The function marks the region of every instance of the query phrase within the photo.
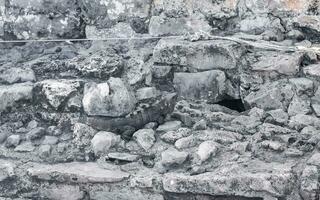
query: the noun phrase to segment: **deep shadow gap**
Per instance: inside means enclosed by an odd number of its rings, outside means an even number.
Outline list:
[[[225,99],[216,103],[217,104],[218,104],[222,106],[226,107],[232,110],[239,111],[237,112],[242,112],[246,110],[244,105],[241,99]]]

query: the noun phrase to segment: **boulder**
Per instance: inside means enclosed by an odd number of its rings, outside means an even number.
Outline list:
[[[21,101],[25,101],[23,100],[29,101],[27,100],[32,100],[33,94],[33,84],[29,82],[25,83],[19,83],[11,85],[4,85],[0,86],[0,112],[1,112],[15,105],[16,102]]]
[[[108,82],[96,84],[97,83],[89,83],[85,85],[84,96],[82,101],[85,112],[89,115],[94,116],[99,116],[118,117],[126,115],[133,111],[135,107],[136,99],[127,88],[120,78],[110,78]]]
[[[204,71],[208,70],[219,69],[226,70],[230,69],[234,69],[237,67],[237,63],[243,51],[243,49],[236,43],[228,41],[215,40],[191,42],[182,40],[164,39],[159,42],[155,48],[153,53],[154,63],[162,65],[178,65],[186,67],[192,70]]]
[[[185,73],[177,72],[179,73],[174,73],[174,77],[173,82],[179,96],[183,98],[194,100],[201,99],[205,99],[211,102],[217,102],[223,99],[226,93],[226,78],[224,72],[215,70],[203,72],[193,73]]]

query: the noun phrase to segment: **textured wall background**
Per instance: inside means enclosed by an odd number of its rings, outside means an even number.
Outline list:
[[[219,31],[236,32],[240,30],[244,32],[255,33],[260,33],[270,28],[279,30],[283,32],[290,30],[295,26],[304,30],[319,33],[319,8],[319,0],[204,0],[31,0],[27,1],[21,0],[0,0],[0,36],[5,39],[17,38],[19,39],[42,38],[80,38],[102,36],[124,36],[140,34],[149,34],[154,36],[171,35],[179,35],[188,32],[204,31],[209,32]]]

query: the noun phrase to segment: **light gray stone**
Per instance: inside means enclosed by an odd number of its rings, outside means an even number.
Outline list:
[[[314,92],[314,85],[313,81],[307,78],[293,78],[288,80],[293,84],[294,84],[297,95],[300,96],[304,94],[309,95],[307,96],[312,96]]]
[[[288,124],[290,128],[293,128],[297,130],[301,130],[303,128],[307,126],[313,126],[317,128],[320,128],[320,119],[314,116],[308,115],[298,114],[296,115],[291,117]]]
[[[134,96],[130,93],[125,85],[120,78],[110,78],[108,82],[98,84],[94,83],[86,84],[84,94],[83,101],[82,99],[84,110],[88,115],[97,116],[101,116],[118,117],[123,116],[131,112],[135,107],[136,100]]]
[[[207,41],[190,42],[182,40],[172,39],[165,40],[161,40],[157,45],[154,50],[154,62],[158,65],[179,65],[187,67],[193,69],[201,71],[218,69],[222,69],[224,70],[237,68],[236,64],[241,55],[243,50],[240,46],[235,43],[227,41],[221,41],[217,40]]]
[[[159,132],[163,132],[174,131],[179,130],[177,129],[181,128],[182,123],[180,122],[182,121],[169,121],[167,122],[166,122],[158,127],[156,130]]]
[[[170,147],[172,148],[170,148],[166,150],[161,153],[161,164],[166,167],[174,166],[176,165],[180,165],[185,162],[188,156],[188,154],[187,152],[179,151],[174,148]]]
[[[177,149],[183,149],[192,147],[197,145],[198,140],[197,139],[194,135],[192,135],[178,139],[175,143],[176,144],[174,144]]]
[[[266,115],[265,123],[266,122],[273,123],[275,124],[284,125],[288,123],[289,116],[288,115],[288,114],[281,109],[275,109],[277,110],[272,110],[267,112]]]
[[[19,83],[11,85],[4,85],[0,86],[0,112],[4,111],[5,110],[10,107],[14,106],[17,101],[28,100],[32,100],[33,95],[32,90],[33,92],[33,84],[29,82],[25,83]]]
[[[49,104],[50,105],[56,110],[64,103],[66,103],[66,101],[70,96],[73,93],[77,92],[78,88],[80,87],[80,83],[77,81],[71,80],[67,80],[61,79],[63,80],[57,80],[51,79],[49,80],[45,80],[38,83],[36,84],[40,87],[43,94],[46,98]]]
[[[96,156],[99,156],[103,154],[108,152],[110,148],[116,145],[120,142],[120,136],[110,132],[101,131],[97,133],[96,133],[94,137],[92,138],[91,143],[92,149]]]
[[[52,149],[51,145],[45,144],[46,145],[41,145],[38,150],[38,153],[41,158],[46,158],[50,156],[51,154]]]
[[[152,73],[155,78],[163,78],[168,76],[172,69],[172,66],[168,65],[153,65],[152,70],[151,68]]]
[[[300,190],[300,194],[304,200],[315,199],[317,198],[317,196],[319,188],[318,180],[319,178],[319,174],[318,170],[316,166],[306,166],[302,173],[301,177]]]
[[[31,130],[26,134],[26,138],[29,140],[32,140],[39,139],[43,136],[45,135],[46,131],[46,129],[42,127],[38,127],[36,128],[35,128]]]
[[[73,143],[76,144],[77,147],[84,147],[90,144],[91,139],[92,139],[97,132],[96,130],[89,126],[85,124],[81,123],[75,123],[74,127],[73,128]]]
[[[219,149],[219,144],[215,143],[217,142],[211,141],[210,140],[201,143],[198,148],[197,154],[199,157],[201,162],[205,162],[207,160],[212,156],[215,156],[217,153]]]
[[[5,145],[7,147],[15,147],[19,145],[21,140],[21,139],[20,135],[10,135],[7,139]]]
[[[133,134],[133,139],[146,151],[147,151],[152,147],[156,140],[155,135],[155,133],[153,129],[141,129],[137,131]]]
[[[297,96],[294,96],[290,104],[289,105],[288,110],[288,114],[289,116],[293,116],[299,114],[309,114],[311,111],[310,103],[310,99],[306,98],[302,98]]]
[[[42,140],[42,144],[54,145],[57,144],[59,139],[57,137],[53,136],[45,136],[43,142]]]
[[[12,67],[13,68],[9,68],[0,73],[0,82],[3,82],[11,84],[21,82],[34,82],[36,79],[34,72],[32,69],[28,69]]]
[[[304,74],[308,76],[312,76],[316,78],[319,78],[320,76],[320,64],[318,63],[316,64],[312,64],[305,67],[303,69]]]
[[[160,95],[160,92],[154,87],[143,87],[145,88],[141,88],[137,90],[136,95],[137,100],[145,100],[155,98]]]
[[[178,130],[174,131],[169,131],[160,136],[161,139],[166,142],[171,143],[175,143],[178,139],[189,136],[190,134],[191,136],[191,129],[185,128],[179,128]]]
[[[82,200],[85,194],[83,191],[81,191],[79,186],[65,185],[54,185],[47,188],[45,188],[40,191],[40,194],[42,198],[46,198],[54,200]]]

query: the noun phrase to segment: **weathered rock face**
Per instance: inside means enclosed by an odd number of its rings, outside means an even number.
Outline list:
[[[0,42],[0,199],[60,199],[64,200],[107,199],[193,200],[197,199],[242,200],[311,200],[319,198],[320,136],[320,50],[319,1],[313,0],[104,0],[0,0],[0,39],[64,39],[68,41],[45,41],[12,43],[8,41]]]

